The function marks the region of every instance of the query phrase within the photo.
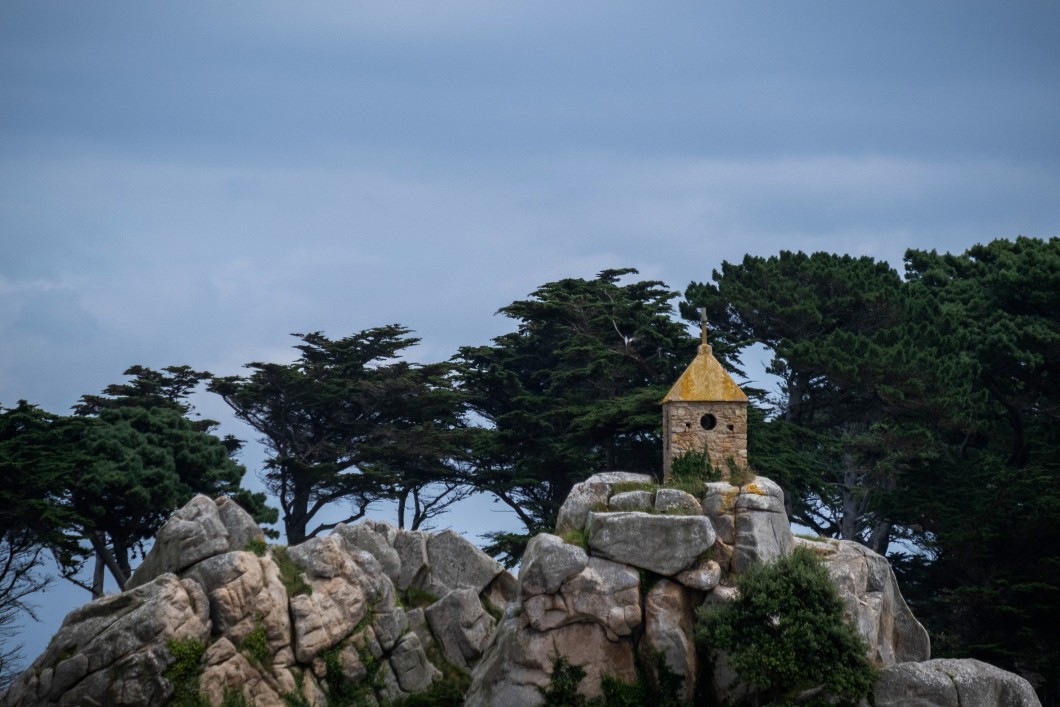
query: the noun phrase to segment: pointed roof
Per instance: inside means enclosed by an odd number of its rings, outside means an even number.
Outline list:
[[[665,403],[678,401],[747,402],[748,398],[713,355],[711,345],[703,343],[699,346],[697,356],[671,388],[661,402]]]

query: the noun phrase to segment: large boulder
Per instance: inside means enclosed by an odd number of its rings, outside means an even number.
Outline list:
[[[590,557],[583,570],[564,581],[557,593],[524,596],[522,606],[524,615],[531,629],[538,631],[549,631],[569,624],[592,622],[604,628],[606,637],[613,642],[631,634],[642,622],[639,573],[631,567],[596,557]]]
[[[207,559],[195,565],[186,572],[185,576],[196,581],[203,587],[209,600],[213,635],[224,635],[233,642],[240,643],[254,630],[263,629],[276,663],[287,666],[294,662],[291,644],[291,626],[287,595],[279,576],[279,571],[271,558],[258,556],[249,552],[230,552]]]
[[[548,685],[556,656],[565,656],[572,664],[584,668],[586,675],[580,685],[580,692],[590,698],[601,695],[601,679],[605,674],[630,683],[637,680],[632,643],[627,637],[614,641],[608,639],[604,627],[594,623],[575,623],[545,633],[528,628],[525,618],[511,612],[499,626],[492,642],[482,659],[472,672],[472,683],[464,703],[466,707],[535,707],[543,702],[540,690]]]
[[[389,662],[397,682],[402,692],[411,694],[428,689],[434,680],[441,677],[441,672],[429,662],[419,636],[411,631],[403,635],[395,647],[390,657]]]
[[[302,663],[310,663],[323,652],[349,637],[371,609],[391,610],[392,606],[378,606],[380,597],[389,597],[389,603],[393,605],[393,594],[386,591],[383,583],[390,584],[379,564],[372,555],[362,551],[349,552],[343,541],[337,536],[313,538],[300,545],[287,549],[287,555],[303,573],[312,592],[289,597],[296,660]]]
[[[478,592],[473,589],[459,589],[450,592],[443,598],[426,609],[425,614],[432,632],[440,644],[449,662],[462,668],[468,668],[477,661],[491,638],[495,622],[493,618],[486,612],[479,599]]]
[[[519,577],[519,582],[524,597],[540,594],[551,594],[557,592],[564,581],[582,571],[586,566],[589,559],[585,550],[578,546],[567,543],[557,536],[543,533],[533,537],[528,544],[522,559]]]
[[[170,642],[178,639],[204,641],[210,634],[208,601],[201,587],[194,580],[181,580],[171,574],[165,574],[133,590],[95,600],[68,615],[48,648],[13,684],[0,702],[5,707],[48,705],[121,705],[146,707],[166,703],[174,688],[162,673],[175,660],[170,650]]]
[[[252,528],[258,528],[251,517],[233,502],[223,497],[216,501],[199,494],[173,514],[158,532],[154,544],[142,563],[127,583],[127,590],[144,584],[165,573],[179,573],[196,563],[231,550],[243,550],[250,539],[263,539],[260,528],[255,535]]]
[[[673,575],[689,567],[715,543],[715,532],[709,520],[703,516],[681,515],[660,515],[638,512],[606,512],[588,514],[588,542],[591,554],[665,575]]]
[[[874,707],[906,707],[913,704],[919,707],[1040,707],[1040,702],[1029,682],[1022,677],[974,659],[939,659],[922,662],[899,663],[881,671],[874,690]]]
[[[688,592],[681,584],[664,579],[655,583],[647,593],[644,600],[645,630],[641,645],[642,652],[648,654],[650,664],[650,652],[660,653],[669,669],[682,679],[679,696],[683,703],[690,703],[696,688],[697,658],[694,637],[694,608]]]
[[[702,501],[702,508],[717,532],[716,557],[725,573],[743,573],[756,563],[767,562],[790,553],[793,547],[793,538],[785,510],[783,490],[774,482],[764,477],[757,477],[752,481],[738,487],[725,482],[708,483]]]
[[[899,663],[927,660],[930,656],[930,640],[926,630],[914,617],[898,588],[897,581],[887,560],[860,544],[850,541],[812,541],[799,538],[797,544],[811,549],[822,559],[838,590],[845,607],[845,612],[869,646],[869,659],[879,667],[887,667]]]
[[[297,691],[297,684],[291,673],[285,669],[273,670],[266,666],[255,665],[250,659],[238,650],[235,644],[227,638],[222,637],[208,647],[205,656],[206,666],[200,679],[201,691],[211,705],[222,704],[226,694],[241,694],[250,705],[284,705],[283,696]]]
[[[457,589],[473,589],[476,594],[480,593],[499,575],[506,571],[502,565],[473,544],[455,532],[447,530],[430,536],[427,542],[427,552],[430,569],[428,585],[424,588],[436,596],[443,597],[450,591]]]
[[[585,530],[590,512],[608,510],[608,501],[612,494],[613,486],[620,483],[653,484],[656,480],[648,475],[625,472],[606,472],[593,475],[585,481],[575,485],[570,492],[558,512],[556,528],[556,534],[561,535],[569,531]]]
[[[397,589],[402,592],[406,592],[412,586],[423,588],[429,584],[430,569],[427,548],[429,533],[421,531],[413,531],[399,530],[393,539],[393,548],[399,557],[400,567],[395,583]]]
[[[379,521],[365,521],[352,526],[344,524],[339,524],[334,528],[333,533],[341,538],[351,550],[361,550],[369,553],[378,561],[385,574],[396,584],[401,576],[401,568],[402,564],[400,554],[393,548],[393,543],[396,538],[397,530],[387,523]]]

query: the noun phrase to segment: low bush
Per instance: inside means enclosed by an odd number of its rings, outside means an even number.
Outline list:
[[[739,595],[732,603],[701,608],[697,621],[697,647],[709,661],[725,653],[739,680],[751,687],[750,704],[786,704],[808,690],[822,688],[821,703],[854,705],[869,692],[875,679],[875,672],[865,656],[866,648],[860,636],[844,617],[842,603],[826,570],[813,553],[798,547],[794,553],[771,564],[756,565],[738,581]]]
[[[173,639],[167,643],[167,647],[174,660],[163,672],[163,677],[172,684],[174,691],[168,704],[177,707],[205,707],[209,704],[200,689],[199,680],[204,668],[202,659],[207,646],[201,641],[196,639]]]

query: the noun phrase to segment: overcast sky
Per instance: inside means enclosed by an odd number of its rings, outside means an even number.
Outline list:
[[[4,0],[0,16],[0,405],[23,398],[62,414],[82,396],[119,380],[128,365],[183,365],[234,375],[246,361],[291,359],[291,333],[321,330],[334,338],[391,321],[411,327],[424,339],[413,357],[436,361],[512,328],[496,310],[550,280],[628,266],[681,290],[725,261],[787,249],[871,255],[899,267],[906,247],[956,251],[1003,236],[1060,236],[1060,2],[1034,2],[569,2],[382,1],[378,2],[73,2]],[[203,412],[223,418],[224,406],[204,398]],[[253,434],[226,419],[226,430],[248,439]]]

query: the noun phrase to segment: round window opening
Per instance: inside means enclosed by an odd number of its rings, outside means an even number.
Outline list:
[[[708,414],[703,415],[700,419],[700,424],[702,428],[709,431],[715,428],[717,424],[717,418],[712,414]]]

